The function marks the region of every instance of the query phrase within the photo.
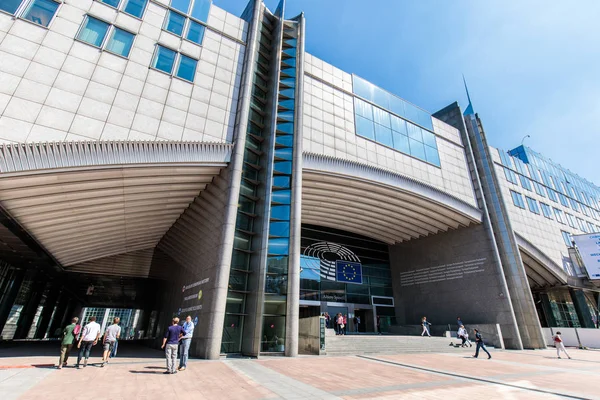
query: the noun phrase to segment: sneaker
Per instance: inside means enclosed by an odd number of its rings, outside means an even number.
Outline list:
[[[489,359],[493,358],[490,356],[492,355],[488,356],[488,360]]]
[[[182,371],[183,371],[187,368],[185,367],[181,367],[177,370]]]
[[[559,357],[558,355],[558,359],[561,359],[560,355]]]
[[[56,367],[58,368],[56,369],[62,369],[62,366],[60,365]]]
[[[571,359],[570,355],[569,357],[568,355],[568,359]]]
[[[176,374],[177,373],[176,369],[175,371],[172,371],[171,374]]]
[[[105,364],[107,363],[103,362],[102,361],[101,367],[105,367]]]
[[[474,355],[471,357],[475,358],[479,358],[477,356]]]
[[[76,365],[77,370],[78,369],[82,369],[84,367],[80,365]]]

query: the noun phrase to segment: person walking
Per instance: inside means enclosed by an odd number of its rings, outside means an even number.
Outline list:
[[[336,324],[337,322],[338,335],[343,335],[343,330],[344,326],[343,321],[343,317],[341,313],[339,313],[338,312],[336,320],[337,319]]]
[[[359,331],[360,317],[355,315],[353,319],[355,333],[358,333]]]
[[[345,313],[343,316],[343,334],[346,335],[347,333],[347,326],[348,328],[347,321],[347,316]]]
[[[377,315],[376,320],[376,326],[378,334],[380,335],[382,334],[381,329],[381,319],[379,315]]]
[[[426,317],[423,317],[422,320],[421,324],[423,329],[421,335],[422,336],[424,336],[425,332],[429,337],[431,337],[429,329],[429,326],[432,324],[427,321]]]
[[[461,317],[457,317],[457,325],[460,329],[461,326],[464,326],[464,324],[461,319]]]
[[[488,355],[488,359],[491,359],[492,357],[486,348],[481,334],[478,329],[474,329],[475,334],[476,346],[476,352],[474,356],[473,357],[478,359],[479,351],[481,349]]]
[[[466,347],[467,343],[471,348],[473,344],[469,341],[468,337],[468,333],[464,326],[465,325],[460,325],[460,326],[457,333],[458,338],[462,339],[461,347]]]
[[[80,369],[82,368],[81,363],[81,359],[84,358],[83,368],[87,366],[88,361],[92,347],[97,344],[100,337],[101,326],[96,322],[96,317],[92,315],[89,319],[89,323],[83,328],[82,333],[77,346],[79,350],[77,363],[76,367]]]
[[[329,314],[327,313],[329,312],[325,312],[324,315],[325,316],[326,328],[330,328],[330,322],[331,318]]]
[[[62,334],[61,349],[59,361],[57,368],[62,370],[62,367],[67,365],[69,354],[73,346],[73,342],[75,341],[76,337],[75,329],[76,329],[79,318],[78,317],[74,317],[69,325],[68,325],[63,329]]]
[[[189,354],[189,350],[191,343],[195,326],[190,315],[186,316],[186,321],[183,325],[184,335],[180,341],[180,358],[178,371],[182,371],[186,369]]]
[[[567,352],[562,339],[561,336],[561,332],[557,331],[553,339],[557,352],[557,356],[560,360],[561,358],[560,354],[561,350],[566,354],[569,359],[571,359],[570,355]]]
[[[165,333],[162,344],[161,349],[165,349],[167,371],[164,372],[164,374],[173,374],[177,373],[176,368],[177,351],[180,338],[185,334],[183,327],[179,325],[179,318],[175,317],[172,321],[172,325],[168,327]]]
[[[113,351],[118,339],[120,338],[121,328],[119,325],[120,319],[118,316],[113,319],[113,324],[107,328],[104,335],[103,344],[103,358],[102,362],[101,367],[104,367],[106,363],[108,363],[110,357]]]

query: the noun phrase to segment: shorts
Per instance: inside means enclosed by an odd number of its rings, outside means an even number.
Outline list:
[[[113,348],[115,344],[115,341],[106,341],[103,345],[103,350],[106,351],[112,351]]]

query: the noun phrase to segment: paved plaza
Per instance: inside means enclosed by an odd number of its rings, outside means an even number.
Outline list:
[[[333,357],[314,357],[306,356],[295,358],[264,357],[258,360],[234,359],[215,361],[191,360],[187,370],[174,375],[164,375],[165,367],[161,352],[134,345],[125,346],[120,356],[114,359],[105,367],[101,369],[99,353],[94,353],[89,366],[80,370],[70,367],[58,370],[51,366],[59,357],[51,355],[52,347],[48,344],[44,349],[31,351],[0,349],[0,399],[5,400],[61,399],[81,397],[99,399],[162,399],[170,397],[193,399],[430,399],[479,398],[531,399],[559,397],[581,399],[600,398],[597,387],[600,374],[600,351],[568,349],[573,359],[556,359],[554,350],[518,351],[493,351],[491,361],[484,357],[473,359],[463,352]]]

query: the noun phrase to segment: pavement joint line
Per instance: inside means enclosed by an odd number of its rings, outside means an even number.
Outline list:
[[[341,400],[340,398],[328,392],[290,377],[263,365],[255,360],[229,360],[223,362],[235,372],[260,385],[283,399],[296,399],[313,398],[337,400]],[[299,394],[300,390],[304,394]]]
[[[374,387],[370,387],[354,389],[344,390],[332,392],[334,394],[341,396],[349,396],[361,394],[375,393],[379,393],[393,391],[406,390],[424,388],[430,388],[442,386],[451,385],[462,382],[462,380],[454,379],[449,379],[451,380],[439,381],[421,382],[417,383],[403,384],[386,386]]]
[[[380,362],[398,366],[400,367],[432,373],[455,378],[463,380],[479,382],[494,385],[504,386],[529,391],[575,399],[584,400],[592,399],[581,395],[564,392],[553,392],[545,389],[533,388],[512,383],[498,381],[490,378],[482,377],[474,377],[450,372],[441,370],[409,364],[371,357],[358,355],[357,357],[376,362]]]

